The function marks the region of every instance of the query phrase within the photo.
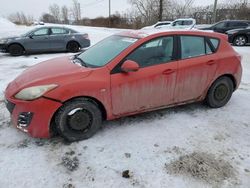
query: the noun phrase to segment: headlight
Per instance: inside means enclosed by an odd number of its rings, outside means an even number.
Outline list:
[[[0,43],[3,44],[8,42],[8,39],[0,39]]]
[[[38,98],[45,94],[47,92],[57,87],[59,85],[53,84],[49,84],[51,85],[45,85],[37,86],[26,88],[17,93],[15,96],[16,99],[27,100],[33,100]]]

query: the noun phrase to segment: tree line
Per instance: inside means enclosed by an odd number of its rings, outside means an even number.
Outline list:
[[[140,28],[146,25],[150,25],[156,23],[157,21],[168,20],[170,21],[179,18],[190,17],[196,19],[198,24],[211,24],[215,21],[216,22],[222,20],[229,19],[250,20],[250,4],[248,4],[247,0],[228,0],[223,3],[218,4],[216,12],[216,20],[213,20],[213,5],[203,6],[196,6],[193,0],[127,0],[131,7],[132,8],[123,13],[116,12],[109,17],[99,17],[92,19],[86,17],[82,17],[81,6],[78,0],[72,0],[72,4],[71,7],[64,6],[60,6],[57,4],[53,4],[49,6],[47,13],[43,13],[40,20],[47,23],[76,24],[80,25],[95,26],[126,28]],[[17,24],[23,24],[27,25],[31,24],[35,19],[31,16],[27,16],[22,12],[18,12],[9,16],[10,20]]]

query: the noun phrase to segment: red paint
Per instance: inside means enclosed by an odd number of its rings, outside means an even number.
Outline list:
[[[106,111],[107,117],[107,121],[113,119],[128,115],[135,114],[156,109],[183,104],[196,101],[200,101],[204,99],[209,88],[214,81],[219,77],[226,74],[231,76],[235,79],[236,88],[238,88],[241,78],[242,71],[241,66],[241,57],[233,49],[227,41],[225,35],[215,33],[195,31],[171,31],[153,34],[148,34],[134,31],[120,34],[126,36],[137,37],[141,39],[126,49],[118,56],[105,66],[98,68],[89,68],[81,67],[72,63],[69,57],[58,58],[41,63],[27,70],[12,82],[9,85],[6,90],[5,97],[16,105],[12,114],[12,120],[16,126],[17,121],[17,117],[20,112],[33,112],[34,116],[27,132],[34,137],[50,137],[49,130],[52,117],[64,102],[76,97],[90,97],[102,103]],[[111,74],[111,71],[131,52],[145,42],[157,37],[170,35],[194,35],[215,37],[220,39],[220,45],[216,53],[183,60],[177,60],[163,64],[140,68],[136,72],[131,72]],[[46,99],[42,97],[33,101],[25,101],[14,99],[15,94],[24,88],[45,84],[59,84],[57,88],[46,93],[44,96],[55,100]],[[130,61],[124,68],[136,69],[136,64]]]

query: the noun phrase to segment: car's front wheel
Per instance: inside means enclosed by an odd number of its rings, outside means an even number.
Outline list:
[[[247,42],[247,38],[245,36],[239,35],[240,36],[236,36],[234,39],[233,44],[236,46],[245,46]]]
[[[206,101],[208,105],[209,106],[213,108],[219,108],[227,104],[227,103],[230,99],[234,90],[234,86],[232,80],[228,77],[221,77],[214,82],[210,88],[207,94]]]
[[[11,44],[8,48],[9,53],[13,56],[19,56],[24,54],[24,50],[22,46],[18,44]]]
[[[72,41],[68,43],[67,46],[67,51],[75,53],[79,51],[80,50],[80,46],[77,42],[73,41]]]
[[[98,106],[95,102],[88,99],[83,98],[79,98],[71,101],[67,102],[60,108],[55,117],[55,121],[59,134],[66,139],[71,142],[81,140],[87,139],[94,135],[102,125],[102,114]]]

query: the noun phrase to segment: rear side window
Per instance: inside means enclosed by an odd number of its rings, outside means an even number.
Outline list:
[[[230,22],[229,25],[231,27],[246,27],[249,25],[247,23],[241,22]]]
[[[55,35],[67,34],[70,32],[68,30],[61,28],[51,28],[51,33]]]
[[[215,50],[215,52],[218,48],[219,44],[219,40],[214,38],[209,38],[209,39],[213,46]]]
[[[188,58],[195,57],[199,56],[207,54],[206,53],[205,45],[204,41],[204,37],[190,36],[182,36],[180,37],[181,41],[181,58],[183,59]]]

